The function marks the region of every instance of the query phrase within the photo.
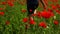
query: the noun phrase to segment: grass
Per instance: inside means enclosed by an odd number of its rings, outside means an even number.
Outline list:
[[[20,10],[24,9],[28,10],[26,8],[26,5],[22,5],[17,2],[15,2],[13,7],[8,6],[10,5],[0,5],[0,9],[1,7],[4,8],[2,7],[6,6],[6,9],[2,10],[0,10],[0,12],[5,12],[4,16],[0,16],[0,34],[60,34],[60,15],[58,13],[56,16],[56,20],[59,20],[59,24],[56,26],[54,25],[52,21],[55,19],[51,18],[47,20],[48,19],[34,17],[34,19],[36,23],[36,25],[31,25],[31,28],[27,29],[26,31],[25,26],[27,23],[29,26],[28,22],[26,23],[22,22],[22,19],[26,17],[27,17],[27,11],[26,13],[22,13],[22,11]],[[46,21],[48,25],[47,28],[43,28],[38,26],[38,23],[42,21],[46,20],[44,21]],[[42,11],[44,9],[39,7],[38,6],[37,10]],[[8,25],[6,25],[6,21],[9,21],[10,24]],[[0,2],[6,1],[4,0],[0,0]],[[60,0],[59,0],[58,4],[60,4]],[[51,2],[51,4],[52,4],[52,3]]]

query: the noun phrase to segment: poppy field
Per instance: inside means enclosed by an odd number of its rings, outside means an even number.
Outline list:
[[[32,14],[34,19],[35,20],[29,20],[28,16],[26,15],[28,14],[27,7],[26,0],[0,0],[0,34],[60,34],[60,0],[44,0],[45,4],[46,2],[47,7],[43,7],[41,3],[39,1],[39,5],[37,9],[36,8],[37,12],[36,14]],[[31,9],[30,11],[32,11]]]

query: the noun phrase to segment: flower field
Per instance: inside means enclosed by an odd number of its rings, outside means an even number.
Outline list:
[[[33,14],[34,20],[29,20],[27,15],[28,13],[26,4],[26,0],[0,0],[0,34],[60,34],[60,0],[44,0],[47,6],[47,8],[44,8],[40,2],[39,1],[39,5],[37,9],[36,8],[37,12],[36,14]],[[31,9],[30,11],[32,11]]]

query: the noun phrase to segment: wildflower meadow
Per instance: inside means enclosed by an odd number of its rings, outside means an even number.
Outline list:
[[[41,3],[39,1],[39,5],[37,9],[36,8],[37,12],[36,14],[32,14],[34,19],[35,20],[30,20],[29,22],[29,19],[27,15],[28,14],[27,7],[26,0],[0,0],[0,34],[60,34],[60,0],[44,0],[45,4],[46,2],[47,7],[43,7]],[[31,9],[30,11],[32,11]]]

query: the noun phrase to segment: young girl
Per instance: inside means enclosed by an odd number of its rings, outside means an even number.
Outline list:
[[[46,7],[46,5],[44,1],[44,0],[27,0],[27,7],[29,19],[32,19],[33,20],[32,14],[35,14],[36,12],[36,10],[34,9],[38,8],[39,2],[40,1],[41,4],[42,2],[43,7]]]

